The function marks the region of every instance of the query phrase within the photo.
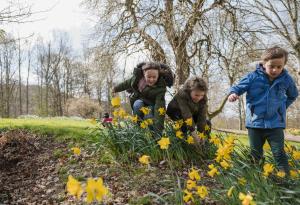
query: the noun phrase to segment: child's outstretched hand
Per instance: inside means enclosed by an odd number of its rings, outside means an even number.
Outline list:
[[[233,102],[237,100],[238,98],[239,100],[239,96],[237,94],[233,93],[229,95],[228,98],[229,102]]]

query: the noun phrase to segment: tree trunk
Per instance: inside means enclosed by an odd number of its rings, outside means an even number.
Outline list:
[[[26,113],[28,116],[29,112],[29,78],[30,70],[31,62],[31,58],[30,49],[28,52],[28,67],[27,72],[26,87]]]
[[[19,115],[22,115],[22,83],[21,79],[22,81],[21,76],[21,51],[20,44],[20,40],[19,38],[18,51],[18,63],[19,79]]]

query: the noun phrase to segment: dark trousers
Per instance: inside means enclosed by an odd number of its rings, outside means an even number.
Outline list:
[[[283,128],[265,129],[252,128],[248,128],[249,142],[250,142],[251,156],[257,161],[261,160],[263,157],[263,145],[267,140],[271,148],[272,153],[274,157],[276,165],[277,166],[279,170],[283,170],[288,174],[289,174],[289,170],[288,159],[284,150],[284,135]]]

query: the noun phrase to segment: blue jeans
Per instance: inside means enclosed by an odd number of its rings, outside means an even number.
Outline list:
[[[155,117],[154,116],[154,106],[150,105],[146,105],[142,100],[139,99],[137,100],[133,103],[133,114],[138,116],[139,118],[139,119],[143,120],[151,118]],[[140,109],[143,107],[147,107],[151,110],[149,114],[145,115],[143,113]]]
[[[279,170],[284,170],[289,176],[289,168],[288,159],[284,150],[284,135],[283,128],[263,129],[252,128],[248,128],[249,141],[250,141],[251,154],[254,159],[258,161],[262,159],[263,157],[263,145],[267,140],[271,148],[272,153],[274,157],[276,165],[277,166]]]

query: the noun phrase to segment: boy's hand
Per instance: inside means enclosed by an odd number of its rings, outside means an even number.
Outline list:
[[[229,102],[233,102],[237,100],[238,98],[239,100],[239,96],[237,94],[233,93],[229,95],[228,98]]]

